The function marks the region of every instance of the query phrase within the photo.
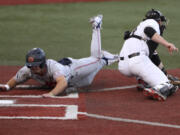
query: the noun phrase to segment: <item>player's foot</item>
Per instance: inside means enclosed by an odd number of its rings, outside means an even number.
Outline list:
[[[152,88],[145,88],[143,92],[143,94],[147,97],[149,97],[155,99],[159,101],[165,101],[167,97],[166,96],[161,94],[160,92],[155,90]]]
[[[106,51],[102,51],[103,58],[102,56],[102,58],[106,61],[107,65],[110,65],[114,63],[119,61],[119,56],[114,54],[110,54],[112,53]]]
[[[90,22],[92,25],[93,29],[101,28],[102,23],[103,15],[97,15],[97,16],[90,18]]]

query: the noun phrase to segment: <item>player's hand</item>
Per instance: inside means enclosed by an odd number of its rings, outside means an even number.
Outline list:
[[[173,51],[177,51],[178,53],[179,49],[175,47],[177,46],[173,45],[175,44],[169,43],[168,47],[167,47],[170,54],[172,54]]]
[[[41,96],[45,98],[54,96],[53,93],[49,92],[50,93],[46,93]]]
[[[1,90],[5,91],[6,89],[6,87],[4,86],[0,86],[0,90]]]
[[[8,90],[6,86],[5,85],[1,85],[0,88],[0,90],[5,91],[7,91]]]

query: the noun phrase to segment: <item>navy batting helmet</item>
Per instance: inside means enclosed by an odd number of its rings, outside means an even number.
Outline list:
[[[38,66],[42,68],[46,64],[46,60],[45,53],[41,48],[34,48],[29,51],[28,52],[26,56],[26,65],[29,69],[30,68],[34,66]]]
[[[166,18],[161,12],[157,10],[152,9],[148,11],[145,16],[145,19],[156,19],[154,20],[159,21],[166,22]]]

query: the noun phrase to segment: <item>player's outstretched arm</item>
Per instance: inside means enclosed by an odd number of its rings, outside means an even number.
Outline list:
[[[13,88],[17,85],[17,83],[14,78],[13,76],[5,85],[1,86],[0,85],[0,90],[4,90],[7,91]]]
[[[57,83],[54,89],[53,89],[48,93],[43,94],[42,96],[45,97],[57,96],[58,95],[61,93],[67,88],[68,84],[64,76],[61,76],[56,79],[56,83]]]
[[[151,39],[156,42],[160,44],[161,44],[167,48],[170,54],[174,51],[177,51],[178,53],[178,48],[176,48],[176,46],[174,44],[170,43],[163,38],[163,37],[156,33],[152,36],[152,38]]]

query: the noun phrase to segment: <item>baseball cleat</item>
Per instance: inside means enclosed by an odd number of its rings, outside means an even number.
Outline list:
[[[103,15],[97,15],[97,16],[90,18],[90,22],[92,25],[93,29],[101,28],[102,23]]]
[[[145,88],[143,92],[143,94],[147,97],[149,97],[155,99],[159,101],[165,101],[167,97],[163,95],[158,91],[155,90],[151,88]]]
[[[103,57],[102,57],[105,61],[106,59],[107,65],[110,65],[114,63],[119,61],[119,56],[114,54],[110,54],[112,53],[106,51],[102,51],[102,53]]]

